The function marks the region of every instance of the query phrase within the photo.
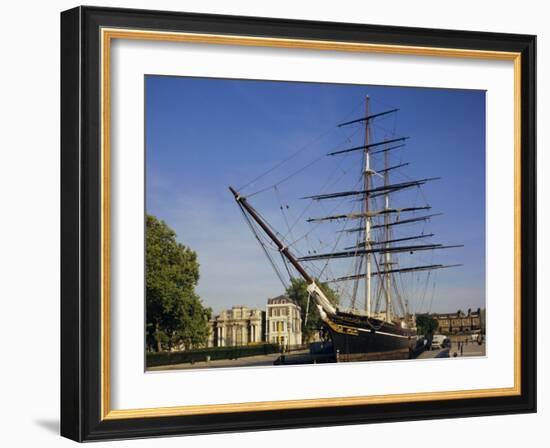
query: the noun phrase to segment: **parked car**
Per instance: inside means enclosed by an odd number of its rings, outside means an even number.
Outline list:
[[[445,335],[438,334],[434,334],[432,340],[431,345],[431,349],[433,350],[437,349],[441,349],[445,347],[445,340],[448,339]]]
[[[472,343],[473,342],[478,342],[479,344],[482,340],[482,335],[479,333],[474,333],[470,335]]]

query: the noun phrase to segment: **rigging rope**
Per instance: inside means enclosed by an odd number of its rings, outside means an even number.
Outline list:
[[[333,128],[332,130],[328,130],[324,132],[319,135],[315,139],[299,148],[299,149],[283,160],[264,172],[259,175],[244,185],[238,188],[238,192],[243,190],[258,180],[264,177],[269,174],[295,157],[301,152],[308,147],[312,145],[326,136],[336,131]]]
[[[309,241],[308,237],[321,223],[315,225],[300,237],[295,238],[293,231],[306,212],[315,201],[311,200],[292,224],[281,201],[280,193],[278,186],[306,170],[324,158],[326,154],[323,154],[307,164],[287,175],[272,185],[260,189],[248,195],[250,197],[260,194],[273,188],[282,213],[287,230],[284,236],[274,231],[288,247],[292,247],[296,253],[302,254],[296,246],[300,241]],[[381,274],[378,258],[373,256],[379,276],[376,279],[376,311],[379,310],[383,293],[389,294],[394,288],[396,300],[392,301],[395,307],[400,307],[403,315],[407,315],[409,302],[399,289],[405,290],[402,275],[398,274],[396,279],[392,276],[389,286],[390,290],[386,292],[386,283]],[[287,287],[281,272],[268,250],[279,251],[289,279],[293,278],[291,270],[286,259],[270,240],[266,240],[265,236],[250,219],[241,206],[242,213],[284,287]],[[328,131],[323,133],[311,142],[303,146],[291,155],[238,189],[241,190],[246,189],[255,182],[271,173],[283,165],[296,157],[304,150],[334,131]],[[342,174],[333,182],[335,176],[348,156],[346,154],[341,160],[325,182],[321,192],[330,186],[339,182],[349,171],[342,169]],[[313,262],[308,263],[310,269],[318,274],[317,278],[321,279],[323,275],[332,271],[333,259],[329,256],[321,268]],[[386,139],[388,135],[395,135],[396,121],[394,115],[393,131],[375,122],[369,131],[373,137],[383,133]],[[429,273],[424,287],[417,286],[419,294],[423,290],[420,308],[425,304],[430,277]],[[356,257],[351,271],[357,271],[359,275],[363,267],[364,257]],[[355,308],[357,292],[360,281],[358,278],[353,284],[352,301],[352,308]],[[365,128],[361,125],[353,128],[354,132],[345,140],[351,143],[351,138]],[[420,186],[416,192],[415,202],[419,200],[419,193],[426,204],[428,203]],[[335,250],[345,232],[341,231],[334,243],[331,251]],[[340,207],[346,200],[345,198],[333,208],[331,213]],[[331,243],[325,243],[319,239],[320,247],[330,247]],[[347,288],[342,287],[341,295],[349,295]],[[411,178],[399,170],[397,172],[407,179]],[[362,231],[357,234],[358,244],[361,240]],[[380,199],[372,198],[375,207]],[[380,239],[381,230],[373,233]],[[306,323],[310,297],[309,294],[306,313]],[[435,294],[435,282],[431,300],[432,302]],[[379,218],[374,218],[373,222],[381,222]],[[347,226],[349,221],[345,221],[343,231]],[[287,238],[293,241],[289,244],[286,243]],[[362,174],[357,183],[362,181]],[[291,219],[296,215],[291,212]],[[360,245],[357,244],[356,255]],[[322,202],[320,207],[325,208]],[[355,205],[351,208],[355,211]],[[391,239],[386,236],[386,240]],[[377,131],[378,129],[385,132]]]
[[[304,171],[325,157],[324,154],[315,159],[311,162],[290,174],[274,184],[247,195],[247,197],[252,197],[259,194],[269,190],[277,186],[298,174]]]
[[[312,146],[319,141],[329,135],[339,131],[338,126],[329,130],[325,131],[321,133],[315,138],[309,142],[299,148],[293,153],[289,156],[270,168],[254,178],[250,181],[239,188],[238,187],[238,191],[241,191],[248,187],[255,182],[271,173],[280,167],[294,158],[303,151],[308,148]],[[344,117],[346,118],[354,114],[357,109],[359,105],[357,105]],[[266,190],[262,188],[262,190],[252,194],[248,195],[249,197],[256,194]],[[277,185],[286,180],[288,180],[284,179],[276,184]],[[364,103],[365,99],[362,99],[360,105]],[[320,157],[324,159],[325,154]],[[350,135],[352,136],[355,135],[355,132]]]
[[[321,193],[327,192],[329,185],[333,185],[340,181],[347,173],[347,171],[343,170],[341,175],[331,184],[332,177],[337,170],[339,170],[344,161],[348,159],[349,154],[341,158],[341,159],[334,170],[328,178],[326,182],[321,189]],[[298,224],[307,211],[315,202],[312,198],[307,205],[293,223],[290,229],[291,231]]]
[[[276,274],[285,289],[288,288],[284,280],[282,275],[279,270],[271,256],[267,250],[259,236],[258,230],[257,230],[244,209],[239,202],[239,207],[242,213],[244,218],[252,232],[256,238],[264,252]]]
[[[291,246],[297,243],[308,236],[310,234],[318,227],[322,224],[324,223],[321,222],[317,222],[319,223],[314,224],[312,228],[303,235],[290,243],[289,246]],[[327,213],[330,214],[334,213],[345,201],[349,200],[349,199],[345,197],[337,203],[336,206],[329,210]],[[353,187],[354,189],[357,185],[357,182]]]

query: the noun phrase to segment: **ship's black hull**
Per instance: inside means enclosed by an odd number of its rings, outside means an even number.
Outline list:
[[[416,341],[415,332],[397,325],[376,319],[339,312],[335,315],[329,316],[325,326],[333,342],[335,353],[340,356],[345,355],[371,354],[385,352],[400,352],[406,354],[414,349]]]

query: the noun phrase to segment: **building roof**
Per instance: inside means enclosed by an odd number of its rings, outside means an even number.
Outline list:
[[[237,319],[239,320],[244,319],[261,316],[264,311],[260,309],[256,308],[250,308],[246,306],[238,305],[236,306],[232,306],[232,308],[221,311],[218,315],[213,316],[211,320],[217,320],[222,318],[233,319]]]
[[[300,307],[296,301],[292,300],[292,299],[285,295],[279,295],[279,296],[272,298],[268,298],[268,302],[267,300],[268,305],[279,304],[289,304],[287,303],[293,304],[298,307]]]
[[[471,318],[480,317],[480,313],[476,311],[472,311],[468,314],[467,314],[463,312],[461,314],[455,313],[436,313],[430,314],[430,316],[436,319],[450,319],[467,318]]]

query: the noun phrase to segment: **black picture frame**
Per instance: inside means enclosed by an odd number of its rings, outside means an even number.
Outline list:
[[[290,428],[521,413],[536,412],[536,255],[536,36],[526,35],[291,20],[93,7],[78,7],[61,13],[61,390],[61,435],[79,441]],[[521,357],[520,362],[521,394],[511,396],[380,404],[356,405],[297,409],[118,419],[102,419],[101,402],[101,229],[100,76],[100,31],[102,27],[121,28],[324,41],[355,42],[409,46],[513,52],[521,53],[521,261]]]

